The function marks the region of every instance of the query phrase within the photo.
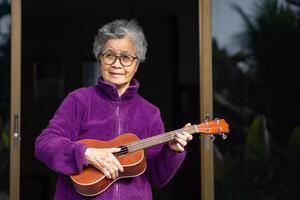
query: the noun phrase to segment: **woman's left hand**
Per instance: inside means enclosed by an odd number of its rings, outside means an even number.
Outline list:
[[[183,152],[184,151],[184,147],[186,146],[188,142],[192,140],[193,136],[190,134],[186,132],[181,132],[183,133],[176,133],[175,138],[173,141],[169,142],[169,146],[172,150],[180,152]],[[191,124],[189,123],[184,126],[191,126]]]

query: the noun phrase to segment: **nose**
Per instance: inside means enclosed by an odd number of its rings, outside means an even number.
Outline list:
[[[123,67],[120,60],[120,57],[117,57],[115,61],[112,65],[114,67],[118,68],[122,68]]]

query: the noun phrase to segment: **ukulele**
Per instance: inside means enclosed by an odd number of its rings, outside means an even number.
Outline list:
[[[124,169],[124,171],[119,173],[119,177],[113,180],[111,179],[107,179],[103,173],[99,170],[90,165],[84,168],[83,171],[78,174],[69,176],[77,192],[84,196],[92,196],[97,195],[106,190],[112,183],[121,178],[135,177],[141,175],[146,169],[146,162],[144,149],[174,140],[176,132],[186,132],[190,134],[198,133],[203,134],[210,135],[213,140],[216,134],[220,134],[224,140],[228,136],[226,135],[229,131],[228,125],[224,119],[217,119],[213,121],[206,121],[203,123],[197,125],[187,126],[183,128],[164,133],[140,140],[135,134],[129,133],[123,134],[109,141],[102,141],[91,139],[85,139],[77,141],[86,145],[91,148],[108,148],[117,147],[122,149],[120,151],[114,154]]]

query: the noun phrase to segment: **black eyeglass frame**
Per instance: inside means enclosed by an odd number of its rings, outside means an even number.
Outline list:
[[[100,55],[102,58],[104,63],[108,65],[111,65],[115,63],[118,58],[120,63],[123,67],[129,67],[133,64],[136,59],[138,59],[138,57],[135,57],[130,55],[126,55],[127,56],[133,58],[132,63],[128,65],[124,65],[121,59],[122,56],[124,56],[124,55],[120,55],[111,54],[113,55],[114,55],[115,58],[113,62],[111,63],[109,63],[105,62],[103,57],[108,54],[110,54],[112,53],[101,53]]]

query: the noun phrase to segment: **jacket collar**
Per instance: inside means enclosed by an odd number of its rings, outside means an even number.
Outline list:
[[[132,79],[129,86],[122,96],[120,98],[117,92],[117,89],[115,85],[104,81],[102,77],[101,76],[98,80],[98,86],[101,92],[108,98],[113,101],[127,101],[135,97],[137,94],[139,86],[139,82],[135,79]]]

